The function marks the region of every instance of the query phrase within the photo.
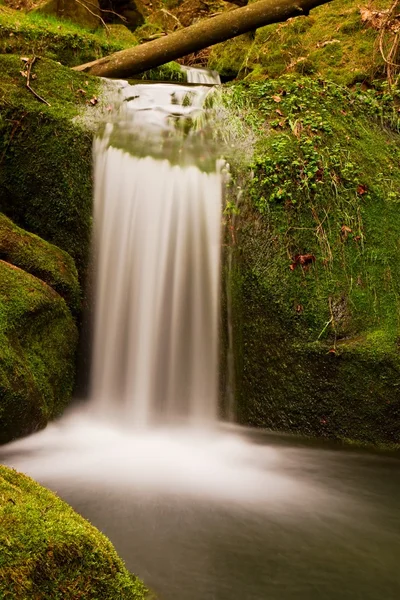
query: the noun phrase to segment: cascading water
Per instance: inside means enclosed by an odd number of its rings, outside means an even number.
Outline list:
[[[182,418],[197,423],[214,421],[217,416],[218,314],[219,300],[219,268],[222,189],[220,172],[216,159],[211,156],[203,134],[192,125],[201,114],[203,101],[209,89],[175,85],[143,84],[122,87],[124,100],[116,123],[107,126],[95,145],[95,241],[97,270],[95,288],[95,320],[91,400],[102,412],[139,425],[174,422]]]
[[[200,68],[193,68],[182,66],[181,68],[186,74],[188,83],[198,84],[215,85],[221,83],[220,77],[218,72]]]

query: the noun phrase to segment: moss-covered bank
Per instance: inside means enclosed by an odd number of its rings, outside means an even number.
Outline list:
[[[76,600],[141,600],[147,597],[147,591],[143,584],[128,572],[108,539],[51,492],[45,489],[28,477],[0,465],[0,597],[5,599]]]
[[[314,9],[309,16],[292,19],[287,22],[258,29],[253,35],[247,34],[215,46],[211,50],[208,66],[221,72],[222,75],[246,77],[251,80],[275,77],[290,73],[310,74],[332,80],[343,85],[351,85],[357,82],[371,83],[375,79],[384,75],[384,62],[379,50],[379,31],[372,26],[370,20],[363,20],[361,9],[378,10],[386,9],[392,4],[391,0],[376,0],[372,3],[356,0],[336,0],[331,3]]]
[[[400,444],[400,365],[399,336],[400,294],[399,246],[400,216],[400,141],[398,127],[397,99],[384,92],[351,92],[332,83],[301,77],[284,77],[279,80],[232,86],[226,100],[242,117],[258,137],[251,167],[253,175],[240,206],[236,267],[233,276],[237,318],[239,415],[241,422],[283,430],[376,444]]]
[[[68,252],[74,258],[81,273],[85,268],[88,256],[91,221],[92,188],[91,175],[91,154],[92,134],[82,125],[73,122],[73,118],[80,114],[99,93],[99,83],[93,78],[86,77],[47,59],[38,60],[32,68],[36,78],[32,84],[36,92],[48,102],[50,107],[39,101],[25,86],[26,80],[20,73],[24,64],[18,56],[2,55],[0,59],[0,185],[2,192],[0,199],[0,210],[26,229],[37,234]]]

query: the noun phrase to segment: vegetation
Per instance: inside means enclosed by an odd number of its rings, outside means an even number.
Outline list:
[[[77,271],[73,260],[67,253],[38,237],[23,230],[16,226],[6,217],[0,214],[0,255],[2,259],[30,273],[48,284],[65,299],[70,309],[75,313],[79,313],[81,297]]]
[[[0,444],[29,433],[45,426],[50,418],[58,416],[69,400],[73,389],[75,368],[75,355],[77,340],[77,328],[64,300],[50,287],[41,280],[4,261],[0,262]]]
[[[38,60],[32,69],[36,77],[33,84],[35,91],[48,102],[50,106],[39,101],[26,87],[26,79],[20,73],[24,64],[19,57],[11,55],[0,55],[0,129],[1,133],[0,152],[1,161],[0,182],[2,193],[0,200],[0,209],[17,223],[67,251],[75,260],[82,275],[87,263],[91,220],[92,185],[91,180],[91,152],[92,134],[83,126],[71,120],[90,106],[90,100],[97,97],[100,87],[97,80],[78,74],[47,59]]]
[[[5,599],[26,598],[45,600],[140,600],[147,597],[147,590],[142,583],[128,572],[108,539],[51,492],[45,489],[28,477],[0,465],[0,596]]]
[[[379,32],[371,26],[371,22],[363,22],[360,9],[370,4],[359,0],[336,0],[330,4],[316,8],[308,17],[300,17],[281,24],[268,26],[257,30],[254,35],[242,36],[213,47],[209,59],[209,66],[227,75],[244,77],[251,80],[274,78],[290,73],[296,73],[325,78],[344,85],[352,85],[357,82],[372,82],[375,78],[384,76],[384,62],[380,54],[378,42]],[[386,9],[392,4],[391,0],[375,0],[371,8],[375,10]]]
[[[335,84],[303,77],[286,76],[276,80],[231,86],[226,103],[239,112],[258,137],[252,164],[253,175],[240,208],[238,239],[238,262],[234,276],[235,295],[240,309],[237,339],[241,340],[238,360],[243,376],[240,387],[240,417],[243,422],[291,431],[378,444],[398,444],[400,403],[396,394],[400,365],[398,348],[400,304],[399,300],[398,243],[400,183],[397,94],[392,95],[383,87],[381,91],[350,91]]]

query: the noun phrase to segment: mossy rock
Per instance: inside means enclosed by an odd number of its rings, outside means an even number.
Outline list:
[[[4,55],[0,57],[0,81],[2,91],[0,97],[0,155],[2,159],[0,166],[0,210],[25,229],[34,233],[64,250],[73,257],[82,276],[87,265],[91,225],[92,199],[92,132],[83,124],[72,120],[91,106],[88,101],[100,93],[100,81],[73,71],[47,59],[38,60],[33,68],[36,78],[32,84],[36,92],[48,102],[49,106],[38,100],[25,86],[26,81],[20,72],[24,64],[18,56]]]
[[[0,465],[0,598],[55,600],[142,600],[147,597],[147,590],[142,583],[128,572],[109,540],[58,497],[28,477]]]
[[[77,340],[77,328],[64,299],[43,281],[4,261],[0,262],[0,444],[32,432],[45,426],[49,419],[59,415],[70,399],[74,385],[75,355]]]
[[[358,82],[365,82],[369,84],[377,78],[382,78],[385,74],[385,65],[378,48],[379,31],[362,21],[360,8],[366,5],[356,0],[334,0],[336,1],[313,9],[308,17],[297,17],[286,22],[259,28],[254,35],[242,36],[214,46],[211,51],[209,61],[210,68],[218,70],[223,74],[231,75],[235,74],[250,80],[256,80],[264,78],[275,78],[287,73],[314,74],[325,79],[330,79],[342,85],[352,85]],[[391,0],[374,0],[372,10],[383,10],[392,5]]]
[[[256,83],[234,85],[227,94],[229,106],[239,113],[256,138],[253,160],[248,168],[252,173],[240,207],[236,266],[231,275],[233,291],[237,348],[238,400],[240,422],[287,431],[350,440],[367,444],[400,445],[400,271],[399,267],[400,195],[400,146],[397,98],[385,92],[357,90],[353,92],[331,83],[298,76]],[[233,179],[244,176],[244,167],[236,165]]]
[[[98,0],[89,0],[91,1],[81,0],[79,2],[68,0],[39,0],[38,6],[34,9],[42,13],[56,16],[59,18],[68,19],[76,23],[85,28],[91,29],[95,29],[101,25],[99,4]]]
[[[0,213],[0,258],[20,268],[42,280],[50,286],[65,299],[70,309],[75,313],[79,313],[81,296],[77,270],[73,260],[69,255],[50,243],[46,242],[37,236],[29,233],[16,226],[10,219]]]

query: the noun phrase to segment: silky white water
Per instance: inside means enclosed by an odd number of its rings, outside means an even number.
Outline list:
[[[95,304],[91,401],[102,415],[140,426],[158,423],[174,423],[183,419],[197,424],[216,421],[217,412],[218,329],[222,184],[220,170],[215,158],[212,172],[199,169],[193,156],[196,151],[196,132],[184,138],[170,115],[184,119],[198,114],[207,91],[201,87],[195,90],[175,85],[143,85],[123,87],[123,93],[127,101],[121,116],[139,146],[147,138],[149,152],[156,147],[155,156],[135,156],[134,142],[129,150],[116,147],[109,141],[113,131],[108,127],[94,146],[95,170],[94,226],[96,271],[94,292]],[[168,153],[170,145],[163,151],[162,146],[166,139],[180,144],[181,154],[177,164],[171,164]],[[190,157],[185,150],[185,144],[190,147]]]
[[[194,68],[182,66],[181,69],[186,72],[187,78],[188,83],[201,84],[213,85],[217,85],[221,83],[220,77],[218,71],[212,71],[208,69],[198,68]]]

